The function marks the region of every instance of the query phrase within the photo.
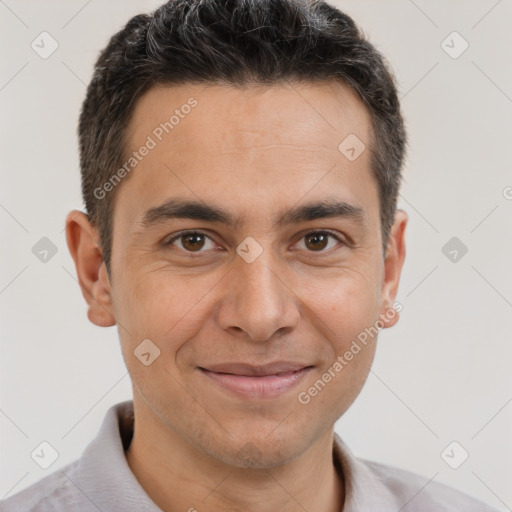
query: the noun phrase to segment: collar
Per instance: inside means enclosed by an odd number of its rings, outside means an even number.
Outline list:
[[[94,504],[97,508],[105,512],[115,512],[119,510],[126,512],[162,512],[146,493],[130,469],[125,456],[133,435],[134,415],[132,399],[112,406],[107,412],[98,434],[94,440],[88,445],[78,463],[74,465],[67,476]],[[337,433],[334,433],[333,452],[333,461],[344,482],[345,500],[342,512],[372,512],[376,510],[380,512],[396,511],[396,503],[390,492],[362,460],[356,458]]]

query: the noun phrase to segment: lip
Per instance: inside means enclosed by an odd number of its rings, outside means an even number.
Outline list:
[[[260,366],[256,366],[243,363],[227,363],[209,366],[208,369],[199,366],[201,373],[221,387],[242,398],[253,399],[274,398],[288,391],[297,385],[314,366],[281,361]]]

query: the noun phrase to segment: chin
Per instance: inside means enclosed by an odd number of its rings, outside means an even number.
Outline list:
[[[218,452],[212,455],[221,460],[225,463],[240,468],[267,469],[289,463],[290,462],[301,455],[308,447],[308,439],[295,439],[284,431],[280,437],[272,436],[260,432],[259,435],[247,435],[238,437],[235,444],[233,438],[225,439],[229,446],[219,446]]]

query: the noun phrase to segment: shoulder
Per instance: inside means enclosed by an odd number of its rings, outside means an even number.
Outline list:
[[[0,512],[73,512],[78,509],[75,497],[76,489],[71,479],[67,476],[73,469],[78,462],[73,462],[43,478],[24,489],[6,499],[0,501]]]
[[[129,400],[114,405],[107,411],[98,434],[87,446],[78,459],[54,471],[35,483],[4,500],[0,501],[0,512],[96,512],[102,509],[109,509],[113,503],[121,509],[127,509],[127,507],[118,503],[120,493],[125,502],[134,499],[150,501],[131,472],[126,460],[124,450],[129,443],[133,434],[133,402]]]
[[[430,512],[434,510],[438,512],[457,512],[461,511],[468,512],[497,512],[497,510],[474,498],[445,484],[438,482],[431,478],[403,469],[363,459],[358,459],[393,496],[403,507],[403,512]]]

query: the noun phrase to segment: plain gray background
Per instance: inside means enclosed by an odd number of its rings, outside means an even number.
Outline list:
[[[381,333],[374,367],[358,400],[335,426],[356,455],[405,468],[449,484],[502,510],[512,510],[512,385],[512,314],[512,179],[511,170],[512,100],[512,37],[510,31],[512,8],[511,1],[342,0],[333,3],[351,15],[389,60],[397,76],[411,143],[399,205],[411,215],[407,235],[408,251],[398,298],[404,308],[398,325]],[[73,208],[82,208],[76,134],[77,117],[95,58],[107,41],[132,15],[154,9],[160,1],[34,1],[0,0],[0,38],[1,174],[0,207],[2,262],[0,268],[1,333],[0,498],[11,495],[78,457],[97,431],[108,407],[132,395],[115,328],[102,329],[89,323],[63,232],[65,215]],[[46,471],[37,466],[29,454],[44,440],[58,450],[59,458]],[[451,469],[440,454],[454,440],[470,455],[458,469]],[[56,51],[44,60],[30,47],[44,30],[59,43]],[[39,261],[32,249],[44,236],[51,240],[58,252],[46,262]],[[454,236],[456,245],[443,248]],[[462,257],[461,243],[468,249]]]

